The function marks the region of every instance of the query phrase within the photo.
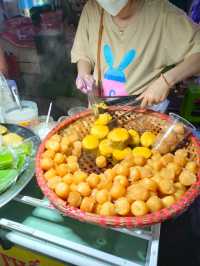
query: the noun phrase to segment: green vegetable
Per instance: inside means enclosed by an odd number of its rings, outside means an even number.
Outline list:
[[[24,154],[20,154],[19,156],[18,154],[17,163],[17,170],[20,175],[21,171],[23,171],[26,161],[26,155]]]
[[[31,156],[33,147],[33,143],[30,141],[26,142],[23,142],[25,143],[21,144],[14,149],[15,150],[17,154],[23,154],[29,156]]]
[[[0,150],[0,169],[5,169],[12,168],[13,166],[14,161],[14,157],[11,151],[7,149],[4,149]]]
[[[18,174],[17,170],[13,169],[8,169],[10,170],[0,170],[0,193],[4,192],[5,190],[11,186],[13,182],[15,182],[16,179]]]

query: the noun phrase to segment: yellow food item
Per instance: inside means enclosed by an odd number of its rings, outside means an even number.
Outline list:
[[[114,159],[118,161],[120,161],[124,159],[131,153],[131,149],[130,148],[126,148],[122,150],[118,149],[114,149],[112,153]]]
[[[105,168],[107,164],[107,162],[106,158],[102,155],[96,158],[96,165],[100,168]]]
[[[69,185],[65,184],[67,183],[61,182],[57,184],[55,188],[55,191],[57,195],[63,199],[67,199],[68,195],[70,190]]]
[[[143,216],[148,213],[149,210],[146,203],[145,202],[141,200],[136,200],[138,201],[133,202],[131,206],[131,211],[133,215],[137,217],[139,216]]]
[[[54,134],[50,139],[50,140],[54,140],[55,141],[60,142],[62,138],[59,134]]]
[[[109,201],[110,196],[108,191],[105,189],[101,189],[103,190],[97,191],[96,196],[96,201],[100,204],[102,204],[108,201]]]
[[[146,159],[141,155],[135,155],[134,158],[134,164],[137,166],[144,166],[146,163]]]
[[[50,158],[42,158],[40,162],[40,168],[41,166],[42,170],[47,171],[51,169],[52,167],[53,169],[54,164],[53,160]]]
[[[113,150],[111,141],[107,139],[103,140],[102,140],[99,145],[99,151],[101,155],[108,157],[112,155],[112,152]]]
[[[0,135],[2,135],[6,133],[7,133],[8,130],[7,129],[5,126],[0,125]]]
[[[147,166],[141,167],[141,178],[149,178],[153,176],[152,170],[151,167],[150,167],[146,165]]]
[[[93,197],[86,197],[82,200],[80,208],[82,211],[88,212],[92,212],[95,206],[95,201]]]
[[[57,164],[61,164],[65,162],[65,156],[61,153],[56,153],[54,158],[54,162]]]
[[[115,205],[113,203],[109,202],[105,202],[105,204],[104,202],[100,208],[99,213],[99,214],[103,216],[114,216],[116,214],[115,209]]]
[[[133,201],[138,200],[146,201],[149,197],[150,196],[149,192],[145,187],[140,184],[134,184],[136,185],[132,185],[130,189],[129,189],[127,193],[127,197],[129,201],[130,202],[132,203]]]
[[[149,148],[145,147],[137,147],[133,149],[133,154],[135,157],[139,156],[143,157],[147,159],[150,158],[150,157],[152,154],[151,150]]]
[[[70,173],[68,174],[66,174],[63,178],[62,180],[64,180],[62,181],[69,185],[71,185],[72,184],[74,180],[74,176]]]
[[[196,175],[189,171],[190,170],[184,169],[180,175],[179,178],[180,183],[184,185],[185,186],[191,186],[193,184],[197,181],[197,179]]]
[[[161,157],[160,161],[162,164],[162,165],[166,167],[168,164],[173,162],[174,160],[174,156],[171,154],[169,153],[167,154],[162,157]]]
[[[116,143],[122,142],[122,143],[126,142],[129,138],[129,134],[127,130],[124,128],[117,128],[113,129],[113,130],[109,132],[108,137],[108,138],[111,142]]]
[[[180,149],[175,152],[175,156],[187,158],[188,154],[188,153],[186,149]]]
[[[69,171],[68,165],[66,164],[61,164],[57,166],[56,167],[56,172],[58,176],[62,177],[66,175]]]
[[[172,180],[168,179],[161,179],[159,183],[159,189],[161,193],[168,195],[173,194],[175,191],[174,185]]]
[[[73,175],[73,182],[76,184],[78,184],[85,181],[87,177],[87,173],[84,172],[80,170],[76,171]]]
[[[105,169],[104,175],[111,180],[113,180],[116,175],[116,171],[113,169],[107,169],[106,171]]]
[[[141,167],[137,166],[134,167],[131,167],[130,170],[130,174],[129,179],[131,183],[132,183],[139,180],[139,178],[140,180],[142,175],[141,174]]]
[[[124,186],[119,183],[114,183],[110,191],[110,194],[113,199],[117,199],[124,196],[126,192],[126,190]]]
[[[174,180],[176,175],[175,174],[175,170],[172,168],[163,168],[160,172],[161,177],[163,177],[165,179],[169,179]]]
[[[115,209],[116,213],[122,216],[126,216],[129,213],[130,209],[130,204],[127,198],[126,197],[122,197],[115,201]]]
[[[140,143],[140,137],[138,132],[132,129],[131,129],[127,132],[129,133],[131,137],[131,141],[129,142],[133,145],[138,146]]]
[[[106,137],[107,136],[109,132],[109,128],[107,126],[103,125],[93,125],[91,129],[91,134],[98,138],[98,139],[102,139]]]
[[[144,187],[148,190],[151,191],[156,192],[158,187],[157,183],[152,179],[146,178],[142,179],[140,182],[142,185]]]
[[[175,189],[179,190],[183,190],[186,191],[186,187],[182,184],[179,182],[178,182],[174,183],[174,185]]]
[[[47,185],[50,189],[55,190],[55,189],[57,185],[57,184],[61,182],[61,178],[60,177],[56,177],[56,176],[48,180]]]
[[[70,156],[68,156],[67,159],[67,163],[69,163],[69,164],[73,162],[77,162],[77,157],[72,155]]]
[[[161,199],[157,196],[153,196],[151,197],[150,197],[146,203],[147,206],[150,211],[153,212],[160,211],[163,207],[163,205]]]
[[[78,171],[79,167],[79,164],[78,163],[74,161],[75,162],[71,162],[66,165],[68,165],[68,169],[70,173],[74,173],[74,172]]]
[[[93,135],[88,135],[83,139],[82,144],[84,149],[89,150],[94,150],[98,148],[99,142],[98,138]]]
[[[42,154],[42,158],[49,158],[54,159],[55,153],[53,150],[47,150]]]
[[[91,193],[91,189],[89,185],[85,182],[82,182],[77,185],[77,190],[82,196],[86,197],[90,195]]]
[[[187,158],[181,155],[175,155],[174,160],[175,163],[179,165],[181,166],[179,167],[184,167],[185,166],[187,162]]]
[[[110,114],[106,113],[102,114],[100,114],[98,118],[95,122],[95,125],[107,125],[109,122],[110,121],[112,120],[112,116]]]
[[[97,174],[93,173],[89,175],[86,181],[87,181],[87,182],[91,188],[93,188],[97,187],[98,183],[99,185],[100,179],[100,178]]]
[[[3,144],[7,146],[12,145],[10,146],[15,146],[15,147],[21,144],[22,144],[23,140],[23,138],[19,135],[15,133],[9,133],[7,134],[2,136]]]
[[[179,189],[174,193],[175,200],[176,199],[177,200],[181,198],[185,193],[185,190]]]
[[[99,190],[104,189],[110,190],[112,186],[112,178],[110,177],[105,176],[104,174],[100,174],[99,177],[100,175],[100,181],[97,187]]]
[[[55,169],[52,168],[50,169],[46,172],[45,172],[44,176],[46,180],[48,180],[55,177],[56,176],[56,172]]]
[[[141,143],[143,147],[147,147],[147,148],[151,146],[153,146],[153,145],[155,142],[156,137],[155,134],[154,134],[151,132],[147,132],[149,131],[145,132],[144,132],[141,137],[140,140]]]
[[[69,200],[67,200],[70,206],[75,207],[80,207],[82,199],[81,194],[76,191],[71,191],[69,194],[68,199]]]
[[[173,169],[175,173],[176,177],[177,176],[181,173],[182,168],[181,170],[181,166],[174,162],[173,163],[169,163],[167,166],[167,169]]]
[[[168,208],[168,207],[172,206],[175,202],[175,198],[172,196],[167,196],[161,199],[164,207]]]
[[[128,180],[128,178],[126,176],[122,175],[117,175],[114,179],[114,183],[118,183],[117,182],[121,184],[122,186],[127,187],[129,183]]]
[[[45,144],[45,148],[49,150],[53,150],[54,152],[58,152],[60,149],[60,143],[58,141],[54,140],[47,140]]]
[[[174,126],[173,130],[178,134],[184,135],[185,131],[184,125],[180,123],[178,123]]]
[[[198,166],[196,162],[192,161],[187,163],[185,168],[194,174],[196,174],[198,169]]]
[[[119,164],[115,169],[116,175],[120,175],[129,176],[130,172],[130,168],[129,168],[122,164]]]

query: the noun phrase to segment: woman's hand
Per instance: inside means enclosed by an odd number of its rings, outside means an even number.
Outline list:
[[[95,81],[92,75],[88,75],[88,74],[82,76],[80,75],[79,74],[76,80],[76,85],[78,89],[82,92],[87,94],[88,91],[93,89],[95,82]]]
[[[150,85],[138,98],[138,100],[142,100],[141,105],[142,109],[143,108],[147,106],[152,106],[153,104],[157,104],[165,100],[167,97],[170,91],[170,87],[169,86],[166,82],[162,76],[161,76]]]

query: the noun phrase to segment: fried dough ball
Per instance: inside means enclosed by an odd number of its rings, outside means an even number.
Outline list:
[[[134,164],[137,166],[144,166],[146,162],[146,159],[144,157],[140,156],[134,156]]]
[[[104,202],[100,208],[99,213],[99,214],[103,216],[114,216],[116,214],[115,209],[115,205],[113,203],[109,202],[105,202],[105,204]]]
[[[100,204],[102,204],[108,201],[110,197],[109,192],[105,189],[101,190],[96,193],[96,201]]]
[[[130,204],[127,198],[126,197],[122,197],[115,201],[115,209],[116,213],[122,216],[126,216],[130,211]]]
[[[93,125],[91,129],[91,134],[98,138],[99,139],[103,139],[107,136],[109,132],[109,128],[105,125]]]
[[[171,206],[175,203],[175,198],[172,196],[167,196],[163,198],[162,197],[162,202],[163,206],[167,208]]]
[[[57,164],[61,164],[65,162],[65,156],[61,153],[56,153],[54,158],[54,162]]]
[[[77,191],[77,185],[73,183],[70,185],[70,191],[74,192]]]
[[[63,136],[61,139],[61,144],[64,144],[68,146],[70,145],[70,142],[68,136]]]
[[[94,210],[94,214],[95,212],[96,214],[100,215],[100,211],[102,206],[101,204],[95,204]]]
[[[86,197],[90,195],[91,193],[91,189],[89,185],[85,182],[82,182],[77,185],[77,190],[82,196]]]
[[[68,165],[66,164],[61,164],[57,166],[56,167],[56,172],[58,176],[62,177],[66,175],[69,171]]]
[[[48,180],[47,185],[50,189],[55,190],[55,189],[57,185],[57,184],[61,182],[61,178],[60,177],[56,177],[56,176]]]
[[[176,182],[175,184],[174,182],[174,186],[178,191],[179,189],[182,190],[186,191],[186,187],[182,184],[180,182]]]
[[[79,192],[75,191],[71,191],[69,194],[68,199],[69,200],[67,200],[70,206],[78,208],[79,207],[80,207],[82,199],[82,198]]]
[[[60,145],[60,151],[65,154],[67,154],[69,151],[69,146],[66,144],[61,142]]]
[[[169,163],[173,162],[174,158],[175,157],[171,154],[169,153],[165,155],[160,159],[160,161],[163,165],[164,166],[166,167]]]
[[[97,174],[93,173],[89,175],[86,181],[87,181],[87,182],[91,188],[93,188],[97,187],[98,183],[99,185],[100,179],[100,178]]]
[[[90,212],[90,214],[93,210],[95,205],[95,199],[92,197],[85,197],[82,201],[80,207],[81,210],[85,212]]]
[[[130,171],[130,169],[122,164],[119,164],[117,168],[116,169],[116,173],[117,175],[121,175],[128,176]]]
[[[151,197],[147,200],[146,204],[148,208],[151,212],[155,212],[161,210],[163,206],[161,199],[157,196],[153,196]]]
[[[130,155],[129,153],[121,163],[123,165],[127,167],[131,167],[135,165],[135,159],[132,153]]]
[[[141,185],[147,189],[147,190],[151,191],[156,192],[158,187],[157,183],[152,179],[146,178],[145,178],[140,181]]]
[[[170,132],[167,136],[166,140],[168,144],[168,145],[172,146],[177,144],[177,137],[175,133],[174,132]]]
[[[178,176],[181,172],[182,168],[181,170],[181,166],[176,163],[172,162],[173,163],[169,163],[167,166],[167,169],[173,169],[176,176]]]
[[[179,189],[174,193],[174,196],[177,201],[178,200],[185,194],[185,190]]]
[[[77,171],[78,171],[79,167],[79,164],[78,163],[74,161],[75,162],[72,162],[68,163],[68,166],[69,172],[74,173]]]
[[[118,183],[117,182],[124,186],[125,187],[127,187],[129,183],[128,180],[129,179],[125,176],[121,175],[117,175],[114,179],[114,183]]]
[[[52,167],[53,169],[54,164],[53,160],[50,158],[42,158],[40,162],[40,168],[41,166],[42,170],[47,171],[51,169]]]
[[[187,158],[188,154],[188,153],[186,149],[180,149],[175,152],[175,156]]]
[[[195,161],[192,161],[187,163],[185,168],[191,172],[191,173],[196,174],[198,169],[198,165],[197,164]]]
[[[45,144],[45,148],[48,150],[53,150],[54,152],[58,152],[60,149],[60,143],[58,141],[52,140],[47,140]]]
[[[175,170],[172,168],[163,168],[160,173],[161,177],[165,179],[167,179],[174,180],[176,175],[175,174]]]
[[[111,196],[113,199],[117,199],[124,196],[126,192],[126,190],[124,186],[119,183],[115,183],[115,185],[114,183],[110,191]]]
[[[132,183],[141,179],[142,175],[141,174],[141,167],[135,166],[137,167],[132,167],[130,168],[130,172],[129,179],[131,183],[132,181]]]
[[[105,169],[104,175],[108,178],[110,179],[108,180],[113,180],[116,175],[116,171],[113,169],[107,169],[106,171]]]
[[[56,194],[61,198],[63,199],[67,199],[70,189],[68,184],[67,186],[67,184],[63,182],[60,182],[56,185],[55,190]]]
[[[174,160],[175,163],[179,165],[181,166],[179,167],[184,167],[186,165],[187,161],[187,157],[186,157],[179,155],[175,155]]]
[[[139,216],[143,216],[147,214],[149,210],[146,203],[145,202],[141,200],[136,200],[138,201],[133,202],[131,206],[131,211],[133,215],[137,217]]]
[[[176,131],[177,134],[184,135],[185,132],[184,125],[180,123],[177,123],[174,127],[173,129],[175,133]]]
[[[72,155],[78,157],[76,158],[80,158],[82,153],[82,151],[77,149],[73,149],[72,151]]]
[[[54,135],[49,139],[55,141],[60,142],[62,138],[59,134],[56,134]]]
[[[81,151],[82,147],[82,145],[81,141],[75,141],[73,144],[74,149],[77,150]]]
[[[45,172],[44,176],[46,180],[48,180],[55,177],[56,176],[56,172],[55,169],[51,168],[51,169],[46,172]]]
[[[71,132],[69,136],[68,135],[68,139],[70,143],[71,144],[72,144],[77,141],[79,140],[78,134],[75,132]]]
[[[71,185],[72,184],[74,180],[74,176],[70,173],[69,173],[65,175],[62,180],[64,180],[62,181],[69,185]]]
[[[161,152],[159,153],[163,155],[169,152],[170,150],[170,145],[166,142],[168,141],[163,141],[163,143],[158,147],[158,151]]]
[[[156,161],[158,160],[153,160],[152,164],[152,168],[156,171],[157,171],[157,172],[161,170],[163,166],[163,162],[162,164],[161,160]]]
[[[162,157],[160,153],[158,153],[160,152],[156,150],[152,150],[152,154],[153,154],[151,158],[151,159],[155,161],[159,161],[161,158]]]
[[[158,185],[162,179],[161,175],[158,173],[156,174],[150,179],[156,182]]]
[[[104,174],[100,174],[99,177],[100,175],[100,181],[97,187],[99,190],[104,189],[110,190],[112,186],[112,178],[110,177],[105,176]]]
[[[186,169],[184,169],[180,175],[179,178],[180,183],[184,185],[185,186],[190,186],[196,182],[197,180],[197,179],[196,175],[192,173]]]
[[[161,179],[158,185],[159,187],[160,192],[166,195],[169,195],[174,193],[175,191],[174,185],[172,180],[168,179]]]
[[[67,157],[67,163],[70,163],[68,164],[72,163],[77,162],[77,157],[73,155],[71,155]]]
[[[152,169],[150,167],[146,166],[142,167],[141,166],[140,172],[141,170],[141,178],[149,178],[153,176]]]
[[[107,161],[105,157],[101,155],[102,156],[97,157],[96,159],[96,163],[97,167],[101,168],[105,168],[107,164]]]
[[[53,159],[55,155],[55,151],[51,150],[47,150],[42,154],[42,158],[48,158]]]
[[[150,195],[148,190],[143,186],[139,184],[134,184],[136,185],[132,185],[130,189],[127,192],[127,196],[126,196],[131,203],[136,200],[140,200],[145,201],[149,198]]]

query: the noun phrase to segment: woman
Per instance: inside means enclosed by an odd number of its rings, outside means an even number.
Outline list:
[[[187,78],[200,73],[200,27],[191,22],[184,13],[166,0],[89,0],[84,7],[80,20],[79,25],[71,54],[73,63],[77,63],[78,69],[77,87],[81,90],[86,93],[89,88],[94,79],[98,83],[102,83],[102,95],[111,97],[132,95],[136,95],[142,101],[141,106],[144,107],[159,103],[166,99],[172,87],[177,83]],[[174,64],[175,66],[163,74],[162,73],[165,68]]]
[[[3,75],[7,75],[8,70],[6,61],[3,50],[2,50],[0,46],[0,73],[5,74]]]

